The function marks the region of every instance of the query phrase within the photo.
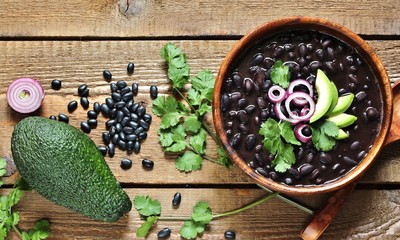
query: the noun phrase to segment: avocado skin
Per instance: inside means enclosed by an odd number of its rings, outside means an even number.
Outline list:
[[[25,181],[42,196],[57,204],[96,220],[111,222],[115,222],[131,210],[132,202],[112,173],[104,158],[98,150],[96,144],[85,134],[80,130],[65,123],[40,117],[26,117],[15,126],[11,141],[11,148],[13,157],[18,170]]]

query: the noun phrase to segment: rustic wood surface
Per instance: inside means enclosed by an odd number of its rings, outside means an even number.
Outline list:
[[[79,107],[72,115],[67,112],[66,106],[69,101],[78,98],[76,90],[80,84],[87,83],[90,89],[89,100],[102,102],[109,94],[109,83],[103,79],[102,72],[106,69],[112,71],[115,80],[122,80],[139,83],[139,93],[135,101],[143,101],[147,107],[147,112],[151,113],[152,100],[149,95],[149,86],[157,85],[161,95],[172,93],[166,74],[166,65],[159,55],[160,48],[169,41],[176,43],[186,54],[193,74],[204,68],[209,69],[216,75],[224,56],[240,37],[261,23],[283,17],[297,15],[323,17],[343,25],[364,37],[375,50],[385,66],[392,83],[400,81],[400,19],[398,15],[400,8],[396,0],[338,1],[286,1],[282,4],[259,1],[231,1],[195,0],[191,1],[135,0],[111,0],[29,1],[2,0],[0,4],[0,124],[0,157],[11,158],[10,139],[13,127],[21,117],[10,109],[5,100],[7,86],[16,78],[27,76],[39,80],[45,88],[46,96],[42,108],[36,113],[46,117],[61,112],[69,114],[71,125],[78,127],[80,122],[86,119],[86,111]],[[201,171],[190,173],[182,173],[175,169],[174,156],[165,154],[158,143],[157,131],[160,120],[154,115],[148,138],[144,141],[140,153],[128,155],[119,149],[113,159],[106,158],[110,168],[132,198],[138,194],[148,194],[160,200],[164,216],[188,216],[193,205],[199,200],[208,200],[215,213],[237,208],[266,194],[236,168],[228,169],[205,161]],[[332,224],[323,235],[321,239],[400,239],[400,143],[394,143],[383,150],[372,167],[363,177],[356,190]],[[17,208],[21,215],[21,229],[30,228],[36,220],[45,217],[51,220],[51,239],[135,239],[135,231],[142,222],[135,211],[114,224],[95,222],[49,202],[36,193],[27,193]],[[224,230],[236,230],[237,239],[295,239],[309,220],[311,216],[277,198],[238,215],[213,221],[199,239],[223,239]],[[180,239],[178,233],[181,222],[158,222],[147,239],[156,239],[156,233],[164,227],[169,227],[174,231],[169,239]],[[316,209],[321,206],[328,195],[297,198],[302,202]],[[99,117],[99,127],[89,135],[101,145],[101,133],[104,129],[105,118]],[[180,208],[174,209],[171,205],[172,195],[177,191],[182,192],[183,198]],[[118,163],[124,156],[133,159],[133,167],[129,170],[122,170]],[[152,171],[146,171],[140,166],[143,158],[153,159],[156,165]],[[63,80],[63,88],[59,91],[51,90],[50,84],[53,79]],[[130,76],[126,73],[126,64],[131,61],[135,63],[135,73]],[[207,142],[210,155],[216,156],[216,145],[211,139]],[[10,185],[19,177],[16,173],[4,180]],[[16,235],[11,235],[8,239],[18,239]]]

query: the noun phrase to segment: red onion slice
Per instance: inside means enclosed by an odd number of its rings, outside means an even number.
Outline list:
[[[287,90],[289,95],[293,93],[294,93],[294,88],[301,85],[305,86],[308,90],[308,95],[312,97],[314,96],[313,88],[309,82],[303,79],[299,79],[292,81],[289,85],[289,86]],[[307,104],[309,102],[305,99],[299,98],[298,99],[294,99],[293,103],[299,106],[303,106]]]
[[[40,107],[44,97],[44,90],[40,83],[30,78],[21,78],[12,82],[7,91],[7,101],[11,108],[20,113],[24,114],[33,112]]]
[[[270,100],[270,101],[274,103],[281,102],[286,96],[287,95],[285,89],[277,85],[271,86],[268,92],[268,97]],[[278,95],[275,95],[275,92],[278,92]]]
[[[296,126],[295,125],[294,131],[295,137],[300,141],[304,143],[306,143],[312,140],[312,135],[309,136],[305,136],[302,131],[305,127],[309,127],[309,125],[307,124],[300,124]]]
[[[315,110],[315,103],[310,95],[307,94],[303,92],[294,92],[288,96],[285,102],[285,106],[290,118],[295,119],[301,121],[308,121],[311,117],[313,114]],[[304,99],[306,100],[308,104],[309,110],[305,115],[300,114],[300,116],[296,116],[296,115],[291,112],[293,112],[290,108],[290,103],[295,100],[293,99]]]
[[[274,111],[277,117],[281,120],[287,121],[293,125],[299,124],[301,122],[300,120],[286,117],[282,111],[281,110],[281,103],[283,102],[277,102],[274,106]]]

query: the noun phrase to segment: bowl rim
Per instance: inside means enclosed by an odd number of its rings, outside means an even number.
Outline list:
[[[215,83],[212,104],[213,123],[218,137],[223,147],[231,160],[252,179],[257,183],[274,191],[291,195],[311,195],[324,193],[336,190],[352,182],[362,176],[376,158],[383,146],[389,131],[392,118],[393,106],[393,99],[390,82],[384,66],[379,58],[372,48],[358,35],[349,29],[339,24],[326,19],[320,18],[301,16],[303,17],[291,17],[283,18],[264,23],[252,30],[241,38],[232,48],[227,54],[220,67]],[[231,64],[237,55],[241,54],[243,49],[246,50],[249,43],[258,41],[267,38],[268,34],[275,34],[289,29],[311,27],[312,29],[324,32],[333,36],[341,40],[347,44],[357,49],[358,52],[370,66],[371,69],[376,78],[381,90],[382,104],[382,120],[380,129],[371,149],[366,157],[356,166],[344,175],[332,181],[320,185],[304,186],[291,186],[276,182],[257,173],[243,161],[233,148],[229,144],[222,125],[220,110],[220,93],[222,85]]]

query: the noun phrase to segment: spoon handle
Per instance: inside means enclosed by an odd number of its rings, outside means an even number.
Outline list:
[[[325,206],[318,212],[314,216],[312,220],[303,230],[300,234],[300,237],[304,240],[314,240],[319,238],[324,231],[329,225],[340,210],[347,197],[351,194],[355,187],[358,181],[354,181],[343,188],[335,192],[328,200]]]

